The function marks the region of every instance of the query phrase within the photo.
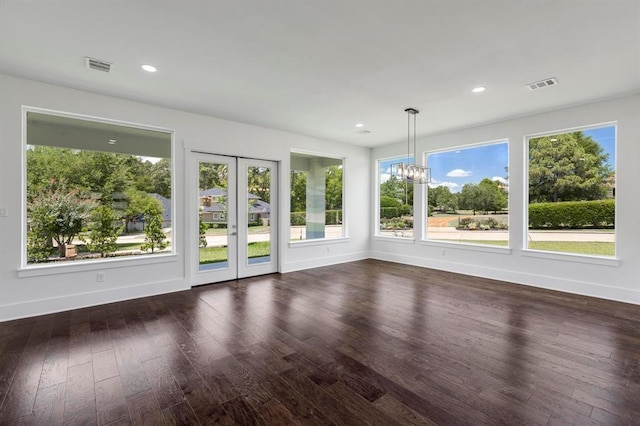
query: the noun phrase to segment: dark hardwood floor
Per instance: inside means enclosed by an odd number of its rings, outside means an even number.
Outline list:
[[[337,424],[403,425],[407,424],[496,425],[595,425],[640,424],[640,307],[384,262],[368,260],[293,273],[252,278],[176,293],[15,321],[0,323],[0,425],[39,424],[159,425],[164,424]]]

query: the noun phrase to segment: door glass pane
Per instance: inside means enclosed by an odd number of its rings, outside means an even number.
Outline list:
[[[199,271],[228,268],[228,237],[227,228],[228,206],[227,199],[228,177],[228,168],[227,164],[204,162],[199,162]]]
[[[247,265],[271,262],[270,251],[271,220],[270,215],[271,211],[270,198],[271,169],[267,167],[248,166],[247,169],[247,231]]]

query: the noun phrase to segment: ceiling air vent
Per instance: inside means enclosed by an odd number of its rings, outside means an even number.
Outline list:
[[[110,72],[112,64],[112,63],[107,62],[102,60],[95,59],[93,58],[85,57],[85,65],[87,69],[89,69],[106,72]]]
[[[535,90],[550,86],[557,85],[559,81],[555,78],[548,78],[543,80],[531,83],[526,84],[526,85],[531,91]]]

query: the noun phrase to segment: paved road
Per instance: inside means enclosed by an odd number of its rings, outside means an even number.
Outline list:
[[[530,231],[527,233],[529,241],[576,241],[615,242],[615,234],[606,232],[563,231],[562,231]],[[453,227],[433,227],[429,229],[429,238],[437,240],[467,240],[475,241],[479,240],[490,241],[508,241],[508,231],[460,231]],[[397,236],[409,238],[413,236],[411,231],[382,231],[380,235],[387,236]]]
[[[430,227],[429,232],[429,239],[453,241],[458,240],[475,241],[481,240],[490,241],[508,241],[508,231],[460,231],[453,227]],[[606,232],[562,231],[531,231],[527,233],[529,241],[576,241],[615,242],[615,234]],[[227,245],[227,235],[206,236],[208,247]],[[290,227],[290,235],[291,241],[306,239],[306,232],[305,227]],[[381,231],[379,235],[409,238],[413,238],[413,231]],[[117,240],[121,243],[143,242],[144,234],[122,236]],[[330,237],[340,237],[342,233],[342,226],[326,226],[326,235]],[[268,241],[270,237],[269,233],[249,234],[249,242]]]

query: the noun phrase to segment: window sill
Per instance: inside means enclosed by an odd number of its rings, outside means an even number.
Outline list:
[[[174,253],[165,254],[149,255],[134,258],[129,257],[122,259],[104,259],[71,264],[63,263],[52,265],[50,264],[29,266],[20,268],[17,272],[19,278],[51,275],[100,270],[127,267],[131,267],[170,262],[176,262],[178,259],[178,255]]]
[[[467,243],[461,243],[452,241],[434,240],[422,240],[422,245],[427,246],[447,248],[463,250],[474,251],[489,253],[493,253],[505,255],[510,255],[512,251],[510,247],[494,246],[490,245]]]
[[[338,238],[334,238],[326,239],[328,238],[318,239],[307,240],[289,241],[289,248],[299,248],[303,247],[321,245],[332,244],[345,243],[349,241],[349,237],[342,237]]]
[[[411,244],[415,244],[415,239],[413,238],[394,237],[390,236],[383,236],[377,235],[373,237],[374,240],[379,241],[396,243]]]
[[[616,258],[609,258],[597,256],[593,256],[558,252],[551,252],[527,249],[522,250],[522,256],[553,260],[574,262],[591,264],[615,267],[620,266],[620,260]]]

